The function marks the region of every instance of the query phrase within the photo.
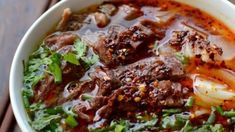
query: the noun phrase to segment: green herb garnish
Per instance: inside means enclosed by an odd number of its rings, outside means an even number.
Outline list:
[[[215,111],[217,110],[212,107],[211,109],[212,109],[209,117],[206,123],[209,124],[213,124],[215,122],[216,118]]]
[[[60,66],[60,61],[61,55],[57,53],[54,53],[50,58],[52,62],[51,63],[50,65],[49,63],[49,70],[54,77],[55,84],[56,83],[60,83],[62,80],[62,72]]]
[[[65,60],[70,63],[72,64],[79,65],[79,62],[77,58],[76,54],[70,53],[68,53],[63,56],[64,60]]]
[[[178,52],[175,54],[175,55],[178,60],[183,64],[188,64],[189,62],[189,57],[188,57],[182,53]]]
[[[189,115],[184,113],[180,113],[182,114],[176,114],[169,116],[164,117],[162,120],[162,128],[166,129],[177,130],[183,127],[189,118]]]
[[[185,105],[185,107],[190,108],[188,107],[192,107],[194,102],[194,98],[192,96],[190,97],[189,97]]]
[[[71,127],[75,127],[79,124],[78,123],[75,118],[71,115],[69,115],[65,120],[66,123]]]
[[[81,99],[85,101],[88,100],[88,101],[94,98],[93,97],[93,96],[86,94],[82,94],[81,97]]]

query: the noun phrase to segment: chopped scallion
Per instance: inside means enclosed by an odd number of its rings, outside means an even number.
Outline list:
[[[220,106],[216,106],[211,108],[214,109],[221,115],[223,115],[224,111],[223,110]]]
[[[46,111],[48,114],[54,114],[63,113],[64,112],[62,108],[63,107],[56,107],[54,108],[47,108]]]
[[[209,124],[213,124],[215,122],[216,118],[215,112],[213,111],[212,111],[206,123]]]
[[[77,55],[72,53],[68,53],[63,56],[65,58],[63,59],[72,64],[79,65],[79,62],[76,56]]]
[[[82,96],[81,94],[81,99],[85,101],[88,100],[90,100],[94,97],[92,96],[87,94],[83,94]]]
[[[75,118],[71,115],[69,115],[65,120],[66,123],[71,127],[75,127],[79,124],[78,123]]]
[[[233,110],[229,111],[225,111],[223,112],[223,116],[228,117],[235,117],[235,111]]]
[[[194,98],[192,96],[190,97],[189,97],[185,105],[185,107],[192,107],[194,102]]]
[[[165,113],[173,114],[182,112],[182,109],[163,109],[162,112]]]

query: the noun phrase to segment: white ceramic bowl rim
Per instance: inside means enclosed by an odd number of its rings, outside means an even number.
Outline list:
[[[74,10],[78,10],[88,6],[95,3],[101,3],[103,0],[65,0],[61,1],[47,11],[41,16],[36,20],[26,33],[20,43],[16,51],[12,64],[10,74],[9,84],[10,88],[10,97],[13,110],[14,114],[19,125],[23,132],[33,131],[28,122],[28,118],[23,106],[23,102],[22,100],[21,93],[23,74],[23,69],[22,60],[26,60],[35,47],[34,43],[37,42],[45,36],[46,32],[59,20],[63,9],[67,7],[73,7]],[[203,0],[177,0],[177,1],[191,5],[205,11],[223,22],[231,29],[235,31],[235,17],[234,12],[235,14],[235,6],[226,0],[211,0],[207,1]],[[53,23],[47,23],[51,21]]]

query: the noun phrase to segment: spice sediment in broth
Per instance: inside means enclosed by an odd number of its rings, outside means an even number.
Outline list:
[[[38,49],[29,57],[24,74],[24,86],[22,94],[26,110],[31,119],[30,124],[37,131],[99,131],[103,132],[110,131],[124,132],[129,131],[210,131],[214,132],[221,131],[233,131],[235,120],[234,102],[235,70],[234,63],[235,35],[226,27],[222,23],[201,11],[192,7],[171,1],[155,0],[141,0],[133,1],[126,0],[122,1],[105,2],[100,5],[92,6],[77,13],[73,13],[69,8],[64,10],[62,17],[55,30],[48,35]]]

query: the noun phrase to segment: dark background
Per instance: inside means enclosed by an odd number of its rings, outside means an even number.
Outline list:
[[[0,123],[1,125],[0,132],[21,132],[15,121],[12,111],[9,99],[9,89],[8,91],[9,74],[12,60],[16,49],[21,39],[27,30],[34,21],[44,12],[59,0],[0,0]],[[235,0],[229,0],[231,1],[235,3]]]

